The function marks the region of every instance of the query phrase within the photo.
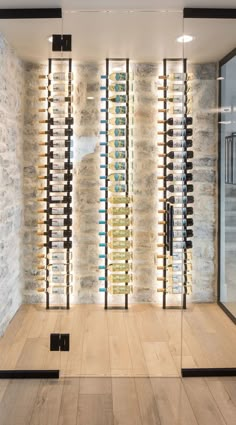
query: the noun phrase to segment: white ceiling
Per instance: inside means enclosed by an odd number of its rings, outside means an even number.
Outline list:
[[[45,7],[63,7],[63,19],[39,20],[0,20],[0,31],[14,48],[19,56],[26,60],[35,61],[45,60],[50,55],[51,46],[47,39],[51,33],[71,33],[73,50],[72,57],[76,60],[102,60],[107,57],[126,57],[139,61],[157,61],[165,57],[180,57],[184,56],[196,62],[205,62],[216,61],[220,59],[231,50],[236,47],[236,20],[198,20],[190,19],[182,21],[182,7],[236,7],[235,0],[222,0],[109,0],[0,0],[0,8]],[[183,54],[183,46],[176,42],[176,38],[183,33],[194,35],[194,41],[184,46],[185,51]]]

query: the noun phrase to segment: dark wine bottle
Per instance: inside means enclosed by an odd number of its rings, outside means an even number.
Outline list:
[[[72,201],[72,197],[70,196],[63,196],[57,195],[59,196],[50,196],[47,198],[41,198],[37,200],[40,202],[47,202],[56,204],[71,203]]]
[[[192,196],[184,196],[180,197],[172,196],[171,197],[162,199],[159,200],[162,202],[168,202],[172,204],[182,204],[193,203],[194,201],[194,197]]]
[[[173,226],[176,227],[185,226],[190,227],[188,226],[193,226],[194,223],[192,218],[183,218],[181,219],[174,219],[173,222]],[[167,224],[167,221],[159,221],[158,224]]]
[[[191,207],[187,207],[185,206],[181,208],[180,207],[176,207],[174,206],[173,212],[175,216],[182,216],[184,218],[186,216],[193,215],[193,208]],[[164,214],[169,211],[162,209],[164,210],[158,210],[158,213],[160,213]]]
[[[168,163],[165,167],[165,165],[158,165],[158,168],[163,168],[167,167],[170,170],[190,170],[194,167],[193,166],[192,162],[184,162],[176,163],[170,162],[172,163]]]
[[[181,192],[193,192],[194,188],[193,185],[170,185],[165,189],[168,191],[172,193]],[[161,190],[164,188],[159,189]]]
[[[158,179],[161,180],[165,179],[167,181],[171,181],[178,182],[183,181],[183,182],[187,181],[191,181],[193,180],[193,176],[192,173],[189,173],[185,174],[178,174],[172,175],[174,174],[169,174],[166,176],[158,176]]]
[[[61,185],[54,184],[56,185],[49,185],[49,187],[48,188],[50,192],[71,192],[72,190],[72,185],[67,185],[59,184]],[[38,190],[43,191],[47,190],[47,187],[41,187],[43,188],[39,188]]]
[[[185,129],[170,129],[167,131],[162,132],[158,132],[158,134],[166,134],[171,137],[182,137],[191,136],[192,134],[192,128],[189,128]]]
[[[38,232],[38,235],[43,235],[47,236],[47,235],[51,238],[71,238],[72,236],[72,231],[70,230],[49,230],[49,232]]]
[[[61,170],[64,171],[68,169],[72,169],[73,168],[73,164],[72,163],[62,162],[55,162],[53,161],[49,163],[49,169],[52,170],[57,171]],[[40,165],[37,167],[41,169],[48,168],[48,165],[46,164],[42,164],[44,165]]]
[[[49,123],[51,125],[72,125],[74,121],[73,117],[61,117],[57,118],[51,118],[48,120],[40,120],[39,123]]]
[[[40,131],[39,134],[49,134],[51,136],[72,136],[73,134],[73,129],[71,128],[66,128],[68,129],[62,128],[58,129],[56,128],[45,131]]]
[[[70,207],[55,207],[47,209],[38,210],[39,213],[49,213],[51,215],[68,215],[72,214],[72,208]]]
[[[193,233],[192,229],[186,229],[188,230],[182,229],[184,230],[174,230],[171,235],[174,238],[188,238],[193,237]],[[168,233],[162,232],[158,233],[159,236],[164,236]]]
[[[185,151],[179,152],[173,151],[166,154],[159,154],[160,157],[165,157],[165,156],[172,159],[184,159],[188,158],[189,159],[193,158],[193,151]]]
[[[72,226],[72,219],[62,218],[53,218],[48,220],[38,221],[38,224],[47,224],[52,227],[57,227]]]
[[[72,241],[49,241],[49,243],[42,243],[36,244],[40,247],[47,247],[47,245],[49,249],[71,249],[72,247]]]
[[[173,248],[176,249],[191,249],[192,247],[192,241],[184,241],[178,242],[174,241],[173,244]],[[159,244],[156,246],[160,247],[164,247],[166,245],[164,244]]]
[[[50,158],[57,159],[64,159],[71,158],[72,156],[72,152],[66,151],[50,151],[49,156]],[[45,154],[39,154],[39,157],[48,157],[47,153],[43,153]]]
[[[187,148],[192,147],[192,140],[168,140],[166,144],[164,143],[159,143],[158,141],[158,146],[164,146],[166,145],[171,148]]]
[[[169,125],[192,125],[192,117],[188,117],[172,118],[172,117],[165,120],[158,120],[158,123],[167,123]]]

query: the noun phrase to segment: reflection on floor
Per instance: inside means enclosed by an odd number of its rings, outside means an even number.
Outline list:
[[[54,310],[46,311],[43,306],[33,305],[23,305],[10,324],[4,336],[0,341],[0,369],[60,369],[60,376],[68,376],[157,377],[175,377],[180,376],[181,352],[181,310],[162,310],[159,306],[148,304],[131,305],[129,311],[105,311],[101,305],[74,305],[70,311]],[[233,323],[217,305],[211,304],[196,304],[190,306],[183,314],[183,332],[182,363],[183,367],[236,367],[236,328]],[[53,333],[70,333],[71,337],[70,352],[49,352],[49,335]]]
[[[188,379],[182,380],[178,378],[68,378],[59,380],[0,381],[0,425],[119,425],[235,425],[236,411],[236,380],[228,378],[214,379]]]

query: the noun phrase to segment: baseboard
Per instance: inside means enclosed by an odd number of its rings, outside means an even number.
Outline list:
[[[236,368],[183,368],[181,369],[182,377],[223,377],[236,376]]]
[[[0,379],[59,379],[59,370],[0,370]]]

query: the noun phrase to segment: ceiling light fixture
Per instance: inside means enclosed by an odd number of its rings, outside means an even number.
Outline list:
[[[93,100],[95,98],[91,96],[89,96],[88,95],[87,100]]]
[[[183,35],[181,36],[180,36],[177,38],[177,42],[182,43],[187,43],[192,41],[193,39],[193,37],[189,35]]]
[[[223,80],[224,80],[224,77],[218,77],[217,80],[220,80],[218,81]]]

